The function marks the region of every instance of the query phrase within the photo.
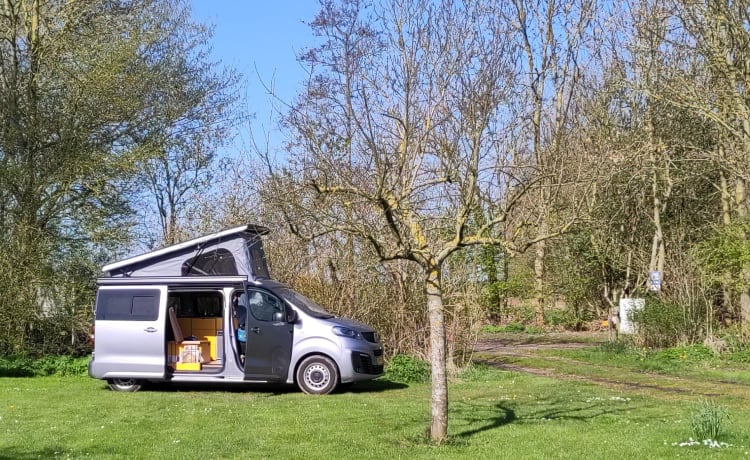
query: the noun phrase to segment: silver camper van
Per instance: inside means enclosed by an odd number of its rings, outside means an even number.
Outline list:
[[[94,347],[89,367],[90,377],[106,380],[111,388],[118,391],[138,391],[144,382],[214,382],[235,383],[266,382],[295,384],[307,394],[328,394],[341,384],[376,378],[383,374],[383,349],[377,333],[370,327],[358,322],[336,317],[307,297],[270,278],[263,249],[261,236],[268,233],[267,227],[244,225],[104,266],[105,277],[99,278],[95,312]]]

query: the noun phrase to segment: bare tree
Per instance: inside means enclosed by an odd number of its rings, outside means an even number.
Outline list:
[[[520,54],[502,17],[509,17],[503,2],[428,2],[413,0],[381,1],[368,8],[358,0],[322,1],[322,10],[310,25],[323,44],[301,56],[310,69],[310,79],[284,122],[292,134],[289,160],[279,168],[267,158],[273,188],[264,198],[282,208],[293,231],[305,237],[354,237],[371,245],[380,261],[407,260],[421,267],[430,332],[430,358],[432,369],[432,419],[429,436],[438,443],[446,440],[448,399],[446,361],[446,323],[442,281],[446,260],[462,248],[474,245],[500,245],[514,253],[571,227],[574,218],[558,222],[545,233],[527,234],[535,219],[533,206],[515,213],[528,194],[539,192],[540,181],[551,190],[562,185],[525,149],[508,140],[518,125],[510,95],[517,77],[515,63]]]
[[[163,46],[171,50],[170,54],[163,56],[165,62],[155,71],[173,83],[159,92],[160,107],[152,115],[158,127],[150,135],[149,141],[143,149],[151,153],[143,165],[143,201],[152,205],[142,209],[147,218],[155,215],[158,220],[159,234],[154,234],[152,225],[144,225],[148,246],[171,245],[187,236],[189,202],[193,195],[212,186],[212,173],[217,149],[229,142],[232,126],[241,119],[234,104],[238,80],[236,72],[212,61],[204,44],[212,32],[206,25],[190,23],[190,10],[186,7],[173,9],[174,21],[165,25]],[[183,74],[190,78],[178,78]]]
[[[523,0],[513,0],[508,22],[516,29],[515,37],[523,52],[523,63],[518,87],[524,90],[517,93],[523,98],[519,105],[527,124],[521,132],[521,138],[533,156],[534,164],[543,169],[560,169],[568,159],[564,157],[563,140],[569,130],[576,98],[587,59],[586,50],[597,5],[596,0],[578,0],[572,1],[546,0],[538,2]],[[546,238],[540,238],[534,246],[535,254],[534,262],[536,309],[535,321],[541,326],[544,321],[544,310],[546,302],[545,271]],[[536,225],[537,236],[545,236],[549,230],[554,194],[551,187],[538,187],[538,195],[534,205],[542,210]]]

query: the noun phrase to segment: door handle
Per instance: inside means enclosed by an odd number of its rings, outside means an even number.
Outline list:
[[[252,327],[251,326],[250,331],[256,333],[260,333],[260,328],[258,327]]]
[[[144,331],[149,333],[153,333],[159,331],[155,328],[153,327],[148,327],[144,329]]]

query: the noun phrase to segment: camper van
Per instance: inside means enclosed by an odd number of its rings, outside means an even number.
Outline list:
[[[326,394],[343,384],[375,378],[383,374],[383,348],[377,333],[370,327],[355,321],[336,317],[308,298],[270,277],[261,238],[269,229],[255,225],[245,225],[103,266],[104,277],[99,278],[95,310],[95,336],[89,376],[107,381],[111,390],[135,392],[146,382],[227,383],[278,383],[295,384],[307,394]]]

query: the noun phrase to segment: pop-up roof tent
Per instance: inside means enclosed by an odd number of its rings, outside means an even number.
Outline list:
[[[261,237],[269,232],[268,228],[256,225],[245,225],[201,237],[151,252],[106,265],[102,269],[108,277],[142,277],[157,276],[164,277],[187,276],[246,276],[250,279],[268,278],[269,274]]]

